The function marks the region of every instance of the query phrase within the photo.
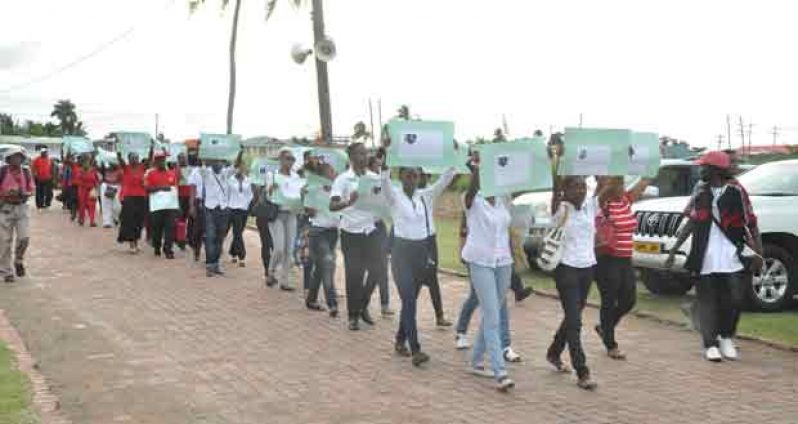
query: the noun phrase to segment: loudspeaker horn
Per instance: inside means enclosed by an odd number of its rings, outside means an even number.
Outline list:
[[[334,41],[328,37],[316,43],[315,48],[316,56],[319,60],[324,62],[328,62],[334,59],[336,55],[336,47]]]
[[[313,53],[313,49],[309,49],[298,43],[292,46],[291,52],[291,56],[295,63],[299,64],[303,64],[307,57]]]

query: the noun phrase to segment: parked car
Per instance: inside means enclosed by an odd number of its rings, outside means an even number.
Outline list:
[[[746,293],[752,309],[766,311],[778,311],[789,305],[798,291],[798,222],[794,209],[798,200],[798,160],[786,160],[763,164],[739,176],[739,180],[748,192],[758,220],[764,246],[765,268],[759,275],[755,275]],[[678,232],[687,223],[683,213],[690,196],[677,197],[643,200],[632,205],[639,223],[634,237],[635,247],[633,264],[640,272],[641,279],[649,291],[656,294],[684,294],[692,288],[693,282],[683,268],[690,248],[689,239],[676,253],[674,267],[668,271],[663,268],[667,254],[675,243]]]
[[[658,174],[642,195],[643,199],[682,196],[686,196],[690,194],[693,187],[699,180],[699,168],[693,161],[684,159],[663,159]],[[513,204],[517,206],[526,205],[532,211],[533,217],[532,224],[524,242],[524,248],[529,264],[533,267],[546,230],[552,225],[550,209],[551,191],[524,194],[515,199]],[[634,176],[627,176],[624,181],[627,187],[634,185],[640,177]],[[594,178],[588,178],[588,190],[591,194],[595,188]],[[750,169],[750,166],[744,165],[740,167],[741,171]]]

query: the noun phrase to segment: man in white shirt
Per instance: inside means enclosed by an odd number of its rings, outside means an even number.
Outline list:
[[[233,263],[237,262],[240,267],[245,267],[246,250],[243,238],[243,232],[247,222],[249,215],[250,204],[253,198],[253,193],[251,181],[245,174],[244,165],[240,165],[234,175],[227,180],[229,197],[230,221],[230,225],[233,235],[229,251]]]
[[[376,176],[373,172],[367,170],[367,151],[363,143],[352,143],[347,150],[351,167],[336,178],[332,187],[331,194],[330,211],[341,213],[341,245],[344,256],[349,329],[354,331],[359,330],[358,321],[361,319],[372,326],[374,322],[368,311],[368,302],[372,293],[363,282],[366,273],[378,280],[387,278],[387,271],[383,256],[385,251],[381,244],[381,239],[377,236],[375,224],[377,217],[373,213],[351,207],[358,199],[357,188],[359,178],[367,175]],[[374,285],[369,285],[373,291]]]

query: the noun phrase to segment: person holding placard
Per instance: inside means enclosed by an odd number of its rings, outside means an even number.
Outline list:
[[[160,151],[153,154],[154,167],[147,172],[145,178],[145,187],[149,195],[149,206],[150,210],[149,219],[151,231],[151,238],[155,256],[160,257],[163,249],[165,259],[174,259],[173,245],[174,241],[174,226],[179,207],[177,187],[179,181],[175,171],[166,168],[166,152]]]
[[[560,372],[570,372],[569,368],[561,360],[561,354],[567,345],[571,359],[571,363],[578,377],[578,387],[587,390],[593,390],[598,386],[591,378],[581,341],[582,314],[594,275],[596,261],[594,249],[595,241],[595,221],[598,208],[598,196],[587,198],[587,190],[585,179],[579,176],[566,176],[562,181],[562,189],[556,188],[553,192],[552,202],[553,222],[563,222],[564,235],[561,260],[555,271],[555,283],[564,313],[564,317],[546,354],[547,361],[553,365]]]
[[[197,191],[198,187],[202,187],[202,176],[203,170],[201,161],[194,155],[187,157],[188,167],[187,178],[186,182],[189,188],[188,214],[187,225],[187,233],[188,245],[191,247],[194,261],[198,262],[200,258],[201,254],[204,237],[204,208],[201,193]]]
[[[390,172],[385,168],[382,173],[382,188],[392,212],[394,237],[392,244],[391,266],[395,282],[402,302],[400,322],[396,336],[395,347],[396,353],[402,356],[411,356],[413,365],[418,366],[429,360],[429,356],[421,350],[416,321],[416,303],[421,284],[436,278],[438,263],[433,212],[435,202],[455,176],[455,171],[453,167],[446,170],[434,185],[428,188],[418,189],[421,173],[420,168],[401,167],[398,174],[403,188],[399,189],[394,187],[390,179]]]
[[[77,171],[74,179],[77,183],[78,203],[78,224],[81,226],[85,225],[86,216],[88,216],[91,227],[96,227],[96,207],[98,194],[99,182],[100,181],[97,170],[93,165],[92,160],[90,156],[84,155],[81,159],[80,167]]]
[[[367,169],[368,154],[365,146],[361,143],[349,144],[347,151],[350,162],[350,168],[338,176],[333,183],[330,198],[330,211],[341,213],[341,245],[344,257],[349,329],[353,331],[359,330],[359,319],[372,326],[374,322],[367,308],[373,284],[370,291],[364,283],[366,272],[378,279],[388,278],[383,255],[384,249],[376,232],[375,222],[379,219],[376,214],[367,210],[353,207],[359,199],[358,191],[359,179],[367,177],[378,179],[377,175]]]
[[[297,231],[297,215],[294,203],[301,205],[301,189],[305,182],[292,170],[296,160],[292,150],[284,147],[279,154],[279,160],[280,166],[278,172],[267,174],[267,191],[273,202],[280,205],[278,215],[269,225],[269,229],[272,240],[273,249],[269,266],[269,276],[266,285],[270,287],[277,285],[284,291],[291,291],[295,290],[289,278],[289,273],[292,263],[292,253]]]
[[[118,152],[118,161],[123,170],[122,185],[120,196],[122,200],[122,209],[120,215],[120,225],[118,239],[119,243],[129,243],[131,253],[139,253],[138,242],[141,238],[145,218],[148,212],[148,201],[147,192],[144,186],[144,176],[146,168],[139,160],[139,156],[135,153],[129,153],[127,164],[122,157],[122,153]]]
[[[637,227],[637,220],[631,208],[632,203],[639,199],[650,180],[642,179],[629,190],[625,190],[623,176],[613,176],[609,177],[598,177],[598,191],[604,194],[599,199],[600,211],[597,221],[596,251],[597,255],[596,280],[601,296],[600,323],[594,328],[603,341],[609,357],[618,360],[623,360],[627,357],[619,348],[615,338],[615,328],[623,317],[634,308],[636,297],[636,279],[631,261],[633,250],[633,235]]]
[[[341,216],[329,212],[328,208],[317,209],[307,206],[305,210],[310,217],[310,228],[308,232],[308,241],[312,272],[310,284],[306,299],[306,307],[311,310],[322,311],[323,309],[318,302],[318,289],[323,285],[327,307],[331,317],[337,317],[338,312],[336,291],[334,281],[336,262],[336,247],[338,239],[338,228]],[[317,175],[329,181],[329,185],[324,185],[317,189],[327,193],[331,190],[331,185],[336,176],[333,166],[323,163],[315,167]]]
[[[252,184],[248,176],[245,174],[246,170],[243,162],[237,169],[235,174],[228,179],[228,185],[230,216],[232,233],[232,240],[229,250],[229,254],[233,263],[238,263],[239,267],[245,267],[246,251],[243,234],[249,215],[250,204],[253,198]]]
[[[102,212],[102,222],[103,228],[112,228],[118,223],[121,210],[121,202],[119,201],[120,187],[124,173],[116,163],[106,163],[101,167],[102,181],[100,188],[100,201]]]
[[[464,200],[468,230],[466,241],[461,254],[462,258],[468,265],[472,284],[477,296],[481,310],[480,328],[475,339],[469,370],[474,375],[494,378],[497,383],[497,389],[502,392],[507,392],[516,385],[509,376],[501,352],[500,329],[500,310],[509,287],[513,260],[510,248],[509,234],[511,218],[509,196],[496,196],[484,197],[479,193],[480,185],[478,159],[469,163],[472,171],[471,181]],[[486,352],[491,370],[486,369],[483,362]]]
[[[390,307],[390,291],[387,278],[380,278],[376,275],[368,274],[367,279],[366,291],[372,294],[376,286],[379,291],[381,310],[381,316],[386,317],[394,316],[394,311]],[[380,239],[380,243],[384,251],[381,256],[384,263],[384,268],[388,270],[388,256],[390,239],[384,219],[380,216],[375,223],[375,235]],[[376,155],[369,156],[368,163],[368,169],[372,172],[376,174],[380,173],[384,163],[385,149],[381,148]],[[366,303],[370,303],[370,299]]]

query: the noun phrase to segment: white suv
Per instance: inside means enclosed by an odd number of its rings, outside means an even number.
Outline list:
[[[758,221],[763,240],[766,265],[763,273],[754,277],[747,295],[753,309],[768,311],[778,311],[790,304],[798,289],[798,160],[785,160],[763,164],[737,178],[748,192]],[[682,214],[690,197],[673,197],[640,201],[632,205],[639,223],[634,237],[635,243],[634,266],[640,270],[643,282],[653,294],[683,294],[690,290],[693,284],[683,267],[690,248],[689,239],[677,252],[672,270],[665,270],[664,265],[667,254],[675,243],[677,233],[687,221]]]

